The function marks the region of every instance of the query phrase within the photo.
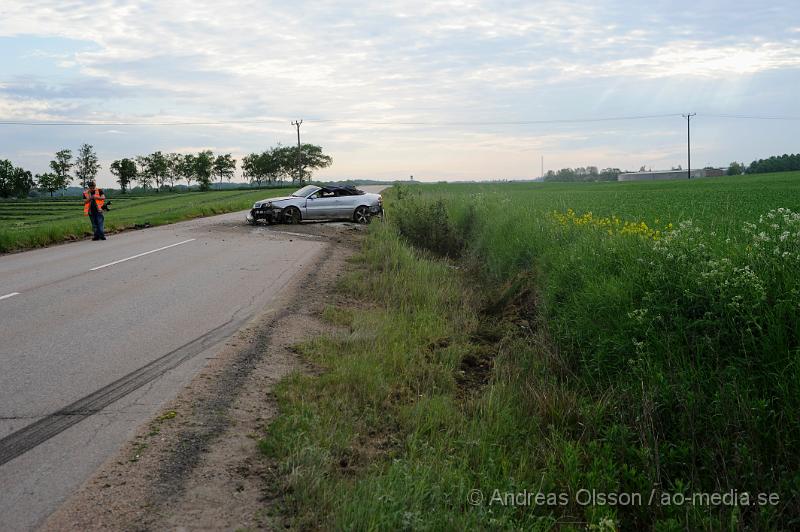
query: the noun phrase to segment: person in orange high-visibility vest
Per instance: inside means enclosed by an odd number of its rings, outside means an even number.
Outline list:
[[[92,240],[106,240],[104,233],[104,220],[103,207],[106,199],[102,189],[98,189],[93,181],[88,182],[88,189],[84,190],[83,194],[84,202],[84,214],[89,216],[92,226],[93,232],[93,236]]]

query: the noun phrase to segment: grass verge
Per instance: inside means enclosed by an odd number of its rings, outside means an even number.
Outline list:
[[[112,198],[112,210],[105,215],[105,228],[108,233],[137,227],[162,225],[195,218],[238,211],[250,208],[255,201],[269,197],[285,195],[289,189],[265,189],[252,191],[218,191],[182,193],[164,193],[139,196],[120,196]],[[87,217],[83,216],[83,205],[80,197],[73,200],[48,200],[0,202],[0,253],[45,246],[62,241],[79,239],[91,235],[91,228]]]
[[[576,433],[575,423],[594,426],[610,405],[589,401],[558,381],[559,361],[548,353],[544,337],[532,333],[537,325],[521,316],[532,308],[532,295],[526,291],[505,299],[500,314],[492,318],[487,312],[496,311],[452,264],[430,258],[409,248],[390,227],[380,226],[371,231],[357,264],[361,267],[345,281],[341,289],[369,306],[330,310],[325,314],[347,330],[337,336],[317,338],[301,346],[302,355],[325,370],[316,376],[296,375],[277,388],[281,413],[261,442],[262,450],[276,462],[282,510],[292,527],[327,529],[460,529],[494,527],[548,528],[583,519],[602,528],[611,526],[614,511],[604,508],[587,511],[572,502],[563,507],[523,507],[498,503],[505,493],[536,489],[545,492],[573,493],[581,486],[609,487],[612,478],[607,471],[619,462],[591,435]],[[483,502],[468,498],[480,489]]]

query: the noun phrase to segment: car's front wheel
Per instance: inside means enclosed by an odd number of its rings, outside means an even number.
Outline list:
[[[283,212],[283,219],[284,223],[291,224],[299,224],[301,220],[301,216],[300,212],[297,208],[293,207],[287,207]]]
[[[353,217],[354,222],[361,224],[366,224],[370,222],[370,216],[368,207],[364,206],[360,206],[355,209]]]

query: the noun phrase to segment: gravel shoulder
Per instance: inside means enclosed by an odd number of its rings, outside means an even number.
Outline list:
[[[277,382],[292,373],[313,371],[294,352],[292,347],[317,335],[333,331],[332,325],[319,319],[323,308],[336,302],[335,285],[362,238],[364,227],[348,223],[305,223],[297,226],[258,227],[258,230],[288,233],[299,239],[325,240],[329,243],[319,262],[298,278],[282,300],[268,308],[230,339],[209,363],[175,399],[165,406],[162,412],[139,429],[136,436],[108,461],[71,497],[45,521],[40,530],[220,530],[271,529],[270,506],[269,463],[259,452],[257,441],[278,412],[272,389]]]

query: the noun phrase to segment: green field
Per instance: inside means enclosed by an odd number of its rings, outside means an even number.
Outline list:
[[[385,195],[389,224],[373,225],[359,260],[360,268],[342,287],[346,295],[365,304],[327,311],[326,316],[350,331],[304,344],[301,352],[328,371],[317,377],[301,376],[284,383],[278,393],[283,412],[261,445],[276,462],[287,494],[282,498],[284,512],[297,527],[359,529],[585,529],[791,529],[800,525],[800,199],[800,173],[793,173],[683,181],[588,184],[439,185],[396,188]],[[630,504],[580,504],[577,494],[629,495]],[[566,502],[532,502],[519,494],[566,494]],[[478,504],[470,504],[470,491],[478,489],[485,498]],[[707,503],[727,493],[729,503]]]
[[[105,214],[105,227],[108,232],[139,226],[164,224],[197,217],[218,214],[246,209],[259,199],[286,194],[288,189],[263,189],[259,190],[246,190],[148,194],[144,195],[119,194],[107,197],[112,200],[111,211]],[[15,250],[48,245],[56,242],[91,236],[91,228],[87,217],[83,216],[83,203],[80,197],[66,198],[50,198],[0,201],[0,253]]]

